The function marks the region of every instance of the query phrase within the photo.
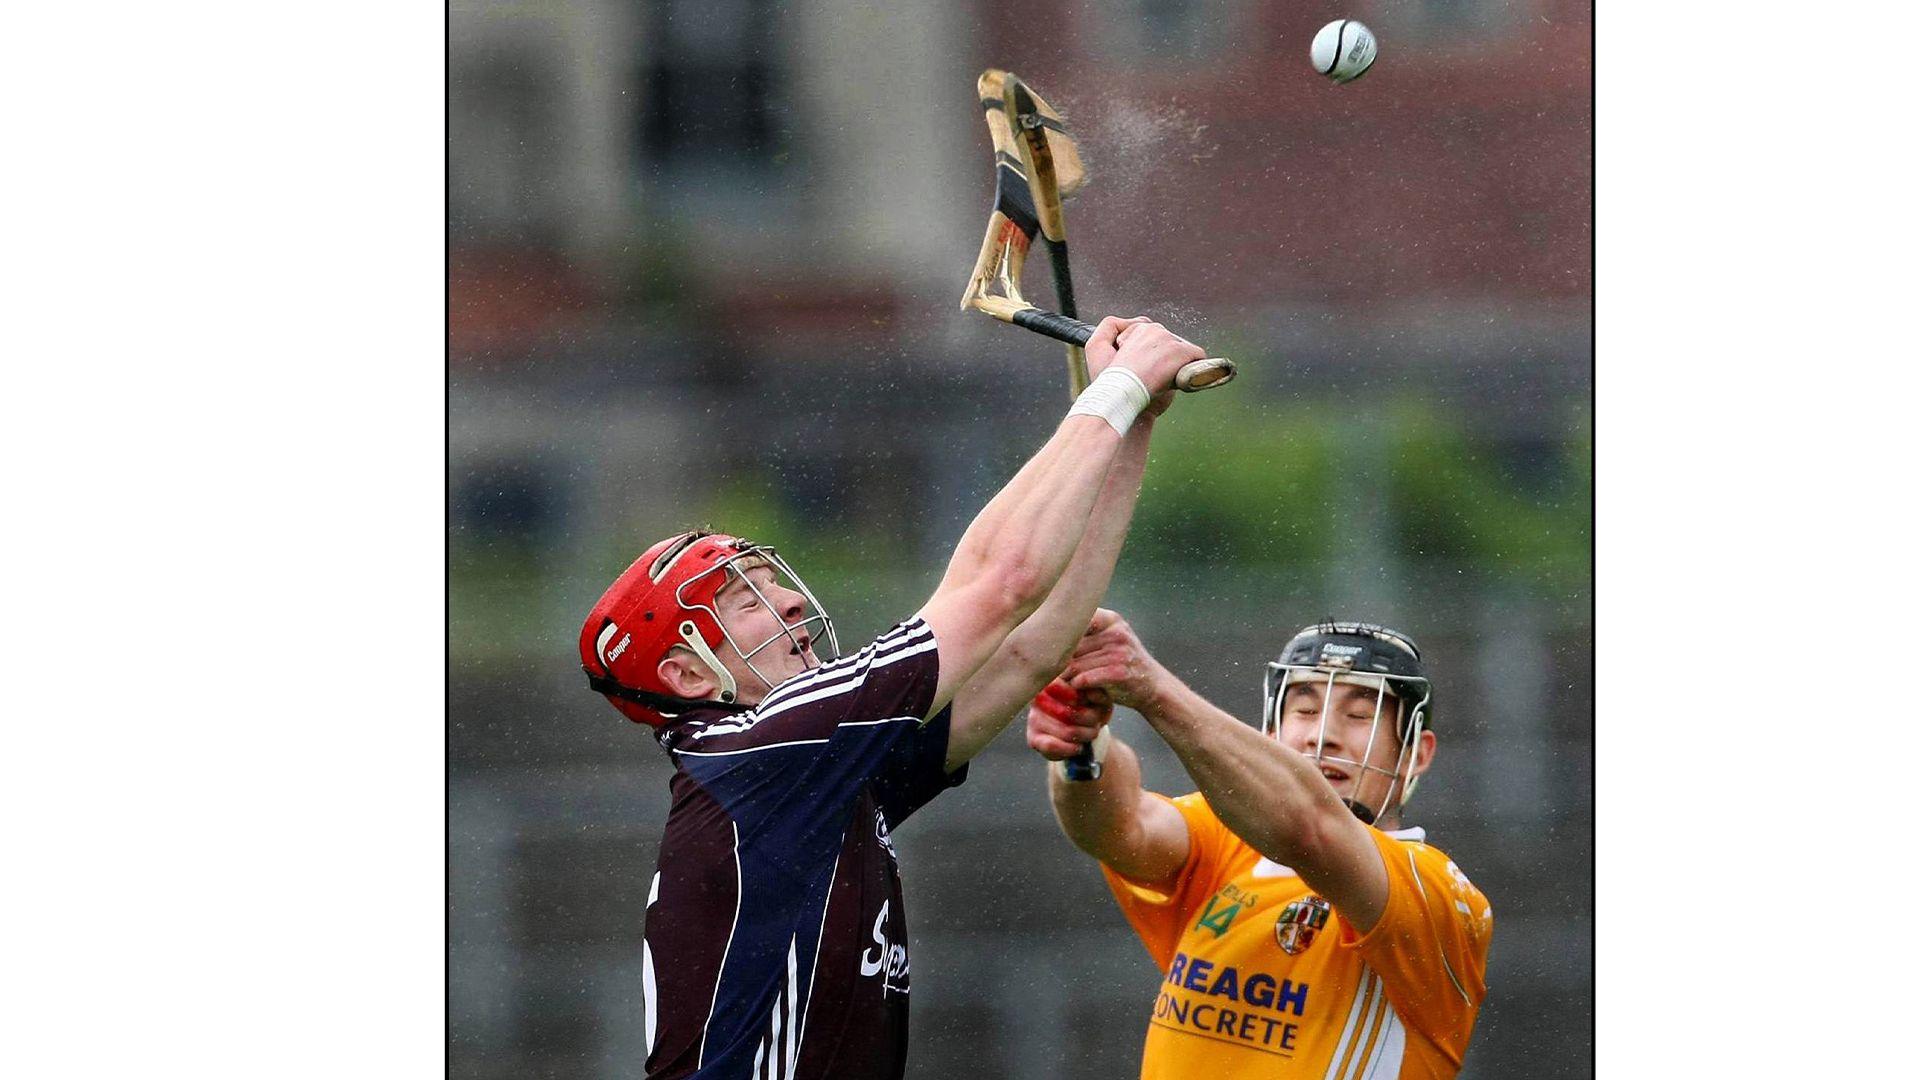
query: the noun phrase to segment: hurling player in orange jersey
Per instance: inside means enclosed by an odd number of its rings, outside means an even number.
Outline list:
[[[1051,761],[1049,788],[1057,818],[1069,839],[1097,860],[1118,903],[1163,973],[1147,1022],[1142,1078],[1310,1077],[1343,1080],[1456,1076],[1482,999],[1492,913],[1486,899],[1419,828],[1402,828],[1402,807],[1433,760],[1432,691],[1416,645],[1404,634],[1368,623],[1321,623],[1300,631],[1268,666],[1262,724],[1258,730],[1211,705],[1155,660],[1125,620],[1105,609],[1097,613],[1067,670],[1037,698],[1029,713],[1028,744]],[[1174,750],[1200,790],[1174,799],[1144,790],[1136,753],[1105,730],[1114,703],[1134,707]],[[1070,769],[1068,759],[1092,743],[1099,765]]]

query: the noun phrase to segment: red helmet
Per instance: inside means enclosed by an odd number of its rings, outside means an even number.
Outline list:
[[[594,606],[582,628],[579,642],[581,661],[592,689],[603,694],[629,720],[657,727],[667,723],[668,717],[695,705],[743,711],[747,706],[737,704],[734,680],[718,657],[718,649],[729,646],[756,672],[751,657],[774,642],[816,623],[835,656],[838,650],[832,624],[810,592],[772,548],[729,535],[698,531],[675,536],[651,546],[615,580]],[[806,599],[814,614],[792,625],[782,621],[782,631],[749,649],[740,647],[719,620],[714,595],[735,577],[760,592],[735,564],[747,556],[785,576]],[[685,646],[698,656],[722,685],[718,701],[696,702],[677,697],[660,676],[657,667],[674,646]]]

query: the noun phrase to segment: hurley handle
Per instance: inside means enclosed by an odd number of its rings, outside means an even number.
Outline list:
[[[1032,307],[1014,312],[1010,320],[1013,324],[1054,339],[1084,347],[1096,331],[1096,326],[1066,316]],[[1175,386],[1183,392],[1193,392],[1223,385],[1234,378],[1238,371],[1234,362],[1226,358],[1206,358],[1185,364],[1176,375]]]
[[[1079,753],[1063,762],[1065,779],[1071,782],[1087,782],[1099,779],[1102,774],[1102,764],[1094,759],[1091,748],[1083,748]]]

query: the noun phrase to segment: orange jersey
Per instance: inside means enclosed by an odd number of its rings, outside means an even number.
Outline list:
[[[1167,800],[1183,814],[1191,836],[1189,856],[1175,878],[1152,888],[1101,868],[1123,911],[1164,974],[1149,1021],[1141,1072],[1142,1080],[1218,1080],[1245,1076],[1372,1080],[1455,1077],[1485,993],[1485,965],[1492,924],[1489,902],[1443,853],[1424,842],[1424,830],[1369,831],[1381,851],[1389,878],[1389,899],[1378,925],[1362,936],[1291,870],[1264,858],[1223,825],[1199,793]]]

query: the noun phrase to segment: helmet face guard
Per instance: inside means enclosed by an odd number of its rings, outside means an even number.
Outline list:
[[[697,625],[696,614],[704,614],[720,637],[769,691],[776,684],[754,662],[754,656],[783,641],[807,663],[801,639],[824,640],[830,653],[823,662],[817,649],[809,668],[838,658],[839,648],[833,622],[801,578],[773,548],[741,540],[735,552],[678,585],[674,598],[686,616],[678,630],[681,639],[711,670],[721,685],[720,701],[731,702],[738,696],[738,686]],[[737,641],[713,604],[719,592],[736,582],[751,592],[757,602],[771,612],[779,628],[763,640],[749,646]],[[778,607],[748,575],[748,571],[763,566],[773,570],[776,582],[783,581],[804,598],[811,615],[789,624]]]
[[[1355,796],[1369,773],[1387,778],[1387,787],[1378,808],[1351,798],[1343,800],[1362,821],[1371,824],[1407,803],[1418,781],[1413,772],[1422,733],[1430,728],[1431,686],[1412,640],[1377,624],[1328,622],[1307,628],[1286,645],[1280,660],[1267,664],[1263,690],[1262,734],[1277,736],[1288,689],[1304,685],[1320,687],[1321,705],[1311,758],[1317,766],[1328,762],[1355,776]],[[1374,713],[1359,760],[1329,755],[1325,749],[1328,723],[1332,718],[1335,685],[1356,685],[1374,690]],[[1370,763],[1373,750],[1388,729],[1386,704],[1389,699],[1396,701],[1398,753],[1391,771]]]

